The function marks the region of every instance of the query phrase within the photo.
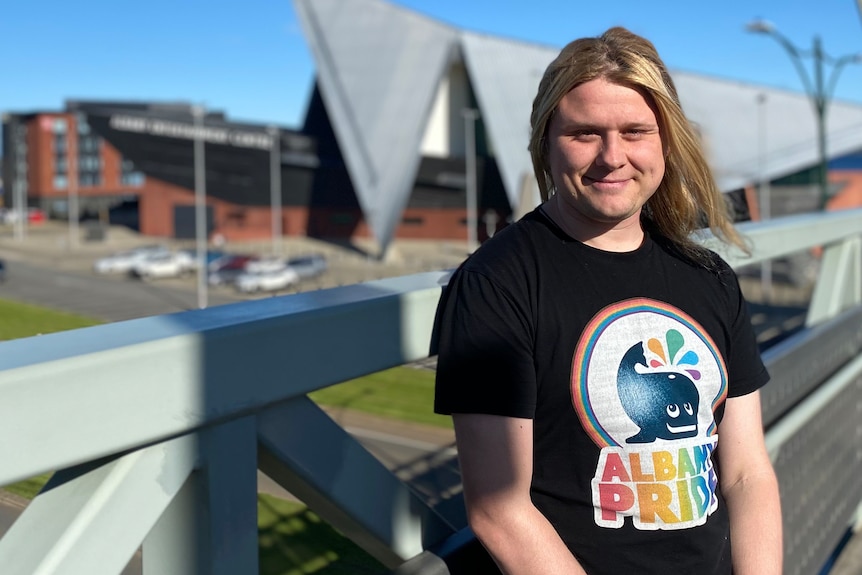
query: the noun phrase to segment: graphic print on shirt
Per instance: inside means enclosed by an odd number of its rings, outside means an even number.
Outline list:
[[[629,516],[635,528],[644,530],[683,529],[703,524],[718,507],[717,480],[712,457],[718,439],[713,410],[727,397],[727,379],[724,361],[708,333],[692,318],[674,306],[655,300],[640,298],[619,302],[601,310],[585,328],[574,354],[571,383],[573,406],[586,432],[601,450],[595,474],[591,482],[595,523],[601,527],[619,528]]]

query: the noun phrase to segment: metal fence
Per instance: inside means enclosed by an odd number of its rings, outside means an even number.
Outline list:
[[[4,574],[118,574],[141,546],[147,575],[257,573],[256,472],[259,468],[388,567],[407,573],[462,572],[477,546],[464,526],[456,492],[445,506],[430,500],[395,476],[305,396],[310,392],[358,376],[427,357],[435,308],[448,272],[435,272],[209,309],[129,321],[0,344],[0,427],[6,440],[0,444],[0,485],[60,469],[0,542],[0,565]],[[862,210],[788,218],[742,227],[756,250],[750,259],[722,252],[734,267],[758,262],[823,245],[821,272],[809,311],[807,328],[765,353],[775,382],[766,388],[763,403],[768,445],[782,486],[787,573],[816,573],[848,526],[862,497],[862,449],[862,360],[856,359],[862,346],[862,256],[860,252]]]

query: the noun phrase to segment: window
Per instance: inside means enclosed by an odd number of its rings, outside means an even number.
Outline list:
[[[144,185],[144,175],[140,172],[131,172],[133,173],[123,174],[122,177],[122,184],[125,185],[138,187]]]
[[[55,175],[53,181],[53,187],[56,189],[66,189],[68,185],[67,177],[64,175]]]
[[[130,160],[124,158],[121,161],[121,183],[124,185],[138,187],[143,185],[145,178],[143,173],[135,169],[134,163]]]

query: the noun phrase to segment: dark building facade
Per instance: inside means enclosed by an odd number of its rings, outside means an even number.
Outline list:
[[[282,230],[285,235],[346,239],[371,236],[319,94],[314,93],[303,130],[291,130],[263,125],[229,121],[222,112],[209,111],[197,119],[191,104],[104,102],[68,102],[63,112],[41,111],[7,115],[3,118],[5,206],[14,206],[16,192],[29,206],[42,208],[53,218],[67,218],[71,194],[78,198],[80,215],[131,225],[147,236],[194,238],[195,172],[195,137],[203,140],[206,195],[209,232],[230,240],[267,238],[272,234],[272,206],[280,204]],[[411,195],[395,237],[463,240],[467,237],[464,158],[427,158],[422,159]],[[481,239],[503,226],[511,214],[496,163],[480,151],[477,167],[479,218],[477,236]],[[281,179],[273,187],[273,165]]]

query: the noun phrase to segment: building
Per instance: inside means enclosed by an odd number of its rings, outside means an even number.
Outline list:
[[[198,119],[189,103],[68,102],[64,110],[9,114],[4,119],[6,205],[22,201],[42,207],[56,217],[65,217],[76,198],[83,215],[115,219],[126,213],[143,234],[189,238],[194,235],[195,137],[204,141],[208,229],[228,239],[265,238],[280,227],[284,234],[334,238],[374,237],[383,251],[394,237],[468,239],[468,225],[479,241],[539,203],[527,146],[531,104],[541,73],[559,49],[461,30],[382,0],[293,0],[317,67],[317,77],[303,126],[294,130],[232,121],[222,112],[209,110]],[[742,212],[760,213],[752,186],[762,180],[795,186],[784,196],[801,205],[785,211],[804,209],[805,200],[816,201],[816,180],[808,173],[818,162],[815,119],[806,95],[680,71],[672,71],[684,108],[700,132],[720,188],[735,198]],[[830,156],[837,159],[862,150],[862,105],[833,101],[829,112],[828,139]],[[475,220],[467,209],[468,184],[476,176]],[[836,188],[845,188],[856,172],[844,170],[831,178]],[[466,170],[472,158],[475,150],[476,170]]]
[[[222,112],[208,111],[197,124],[191,104],[99,102],[67,102],[65,110],[7,114],[4,118],[4,173],[11,184],[3,202],[8,206],[15,205],[15,192],[24,194],[27,205],[42,207],[53,218],[67,218],[74,195],[81,217],[126,224],[154,237],[194,238],[195,202],[194,140],[198,133],[204,143],[208,231],[232,240],[269,237],[272,232],[272,207],[280,205],[282,233],[344,239],[371,235],[319,98],[314,96],[306,122],[307,132],[229,121]],[[417,238],[448,237],[462,239],[464,231],[464,159],[428,158],[422,161],[398,235]],[[480,201],[486,212],[495,209],[494,226],[502,226],[509,212],[493,160],[483,159],[478,162]],[[280,166],[273,179],[273,165]]]

